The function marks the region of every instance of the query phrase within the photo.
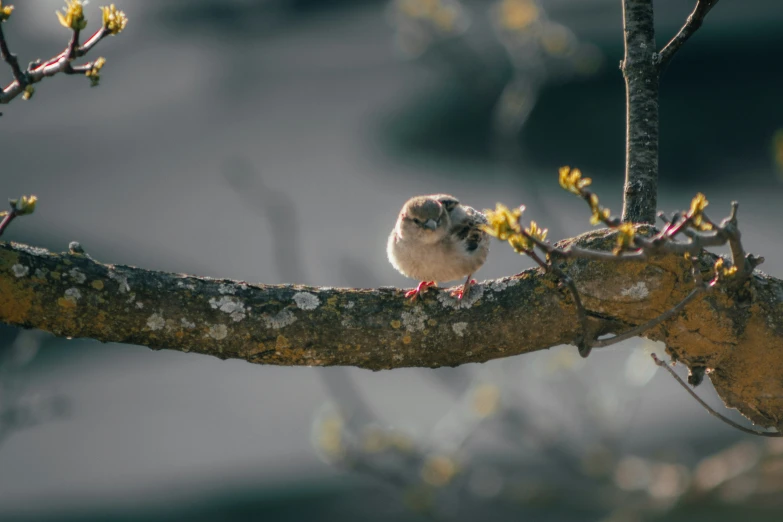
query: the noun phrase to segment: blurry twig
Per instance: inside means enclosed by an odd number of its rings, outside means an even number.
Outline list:
[[[298,281],[306,278],[307,270],[302,260],[306,258],[300,248],[303,243],[295,201],[284,191],[269,187],[249,163],[244,160],[235,159],[224,166],[224,176],[238,196],[242,198],[249,208],[267,221],[272,237],[275,269],[283,281]],[[374,419],[371,409],[361,397],[346,369],[339,367],[321,369],[318,374],[333,397],[351,413],[350,418],[357,416],[365,422]]]
[[[513,138],[521,129],[535,105],[539,93],[546,84],[571,78],[575,76],[588,76],[597,71],[602,61],[601,53],[594,45],[579,40],[570,28],[551,19],[538,0],[496,0],[489,9],[496,37],[504,49],[512,70],[512,78],[505,86],[496,106],[495,114],[496,130],[502,136]]]
[[[35,358],[43,341],[43,333],[39,331],[25,330],[20,330],[16,335],[13,342],[9,343],[0,357],[0,444],[8,438],[11,434],[63,416],[67,413],[68,405],[66,398],[58,396],[37,400],[26,399],[24,392],[24,388],[19,377],[19,372]]]
[[[303,263],[301,231],[294,201],[286,192],[267,186],[262,177],[250,163],[243,159],[232,159],[223,166],[224,178],[247,207],[257,215],[267,221],[272,238],[275,268],[282,281],[297,281],[308,273]]]
[[[779,432],[760,432],[744,427],[722,415],[711,407],[698,396],[674,371],[667,363],[659,359],[654,352],[651,356],[656,365],[665,369],[700,405],[712,415],[727,424],[745,433],[763,437],[783,437],[783,433]]]

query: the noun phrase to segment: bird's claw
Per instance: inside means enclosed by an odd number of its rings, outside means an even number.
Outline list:
[[[461,300],[467,296],[471,285],[477,284],[477,281],[474,279],[472,279],[464,285],[459,289],[451,292],[451,296]]]
[[[427,290],[431,286],[433,286],[437,283],[433,282],[428,282],[422,281],[416,288],[409,291],[404,294],[405,298],[409,298],[413,301],[415,301],[419,294]]]

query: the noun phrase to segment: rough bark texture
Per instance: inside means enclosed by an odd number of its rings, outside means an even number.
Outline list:
[[[277,365],[351,365],[376,370],[403,367],[434,367],[486,361],[573,342],[579,333],[573,303],[554,278],[535,269],[516,276],[478,284],[465,302],[456,301],[444,290],[433,289],[418,302],[409,302],[398,288],[348,289],[256,284],[150,271],[133,267],[101,264],[82,254],[58,254],[19,244],[0,243],[0,322],[45,330],[61,336],[90,338],[105,342],[121,342]],[[681,314],[644,334],[649,338],[665,342],[671,355],[691,367],[711,369],[712,381],[724,401],[760,425],[783,428],[783,282],[756,272],[742,292],[734,296],[718,289],[687,305]],[[689,263],[673,254],[644,262],[607,262],[575,260],[561,267],[573,278],[586,306],[592,335],[620,332],[649,320],[678,303],[694,287]],[[601,230],[572,239],[581,246],[609,250],[615,243],[612,232]],[[707,272],[715,260],[704,254],[704,267]]]
[[[659,120],[659,74],[657,50],[655,46],[653,8],[651,0],[623,0],[625,55],[621,66],[626,85],[626,172],[622,221],[638,223],[654,223],[657,209]]]

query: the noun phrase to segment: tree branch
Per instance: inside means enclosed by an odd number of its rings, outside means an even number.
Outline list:
[[[5,230],[15,218],[19,215],[16,210],[17,209],[13,209],[4,215],[0,221],[0,235],[1,237]]]
[[[659,69],[663,70],[680,48],[701,26],[705,17],[712,8],[717,4],[719,0],[697,0],[696,5],[693,11],[688,17],[685,23],[678,33],[668,42],[660,52],[658,60],[659,64]]]
[[[621,67],[626,85],[626,165],[622,221],[637,223],[654,223],[657,209],[659,118],[659,71],[653,60],[656,51],[652,0],[623,0],[623,11],[625,52]]]
[[[15,54],[11,53],[7,44],[3,30],[3,22],[0,22],[0,57],[10,65],[15,81],[21,85],[23,89],[26,85],[26,78],[19,65],[18,59]]]
[[[263,364],[311,366],[348,365],[377,370],[404,367],[438,367],[485,361],[572,343],[583,335],[574,304],[554,274],[531,270],[513,277],[478,284],[465,302],[450,297],[447,290],[435,290],[416,305],[403,298],[403,291],[387,287],[375,290],[322,288],[293,285],[262,285],[157,272],[126,266],[105,265],[79,253],[56,254],[24,245],[0,242],[0,323],[42,329],[60,336],[80,337],[240,359]],[[666,342],[671,357],[693,367],[710,367],[713,384],[725,402],[761,425],[778,427],[783,416],[783,326],[778,307],[783,307],[783,282],[755,273],[749,281],[750,299],[739,304],[721,284],[700,299],[680,305],[695,288],[691,262],[680,255],[663,253],[650,256],[649,260],[622,262],[585,259],[563,260],[558,266],[575,284],[587,313],[591,337],[627,331],[629,324],[642,324],[675,307],[679,313],[643,333],[645,337]],[[612,250],[617,240],[615,232],[601,230],[559,243],[558,249]]]
[[[589,337],[589,324],[586,311],[582,303],[576,286],[571,278],[556,266],[544,261],[532,250],[529,250],[525,253],[534,260],[540,267],[546,271],[551,271],[569,291],[572,297],[581,329],[580,335],[573,341],[578,348],[579,354],[584,358],[588,357],[592,348]],[[528,236],[535,240],[534,236]]]
[[[450,297],[447,291],[439,291],[413,306],[400,290],[388,288],[373,290],[322,288],[293,285],[259,285],[150,271],[131,267],[100,264],[85,255],[67,253],[57,254],[24,245],[0,243],[0,321],[13,325],[40,328],[62,336],[81,337],[203,353],[222,358],[237,358],[265,364],[292,365],[350,365],[377,370],[394,368],[452,366],[468,362],[479,362],[569,342],[577,328],[560,329],[561,301],[558,292],[547,287],[553,283],[532,272],[478,287],[464,302]],[[524,321],[512,321],[518,328],[526,324],[525,333],[510,335],[506,314],[496,314],[496,307],[515,309],[530,316]]]
[[[40,82],[46,77],[54,76],[59,73],[71,74],[78,73],[83,73],[93,69],[95,61],[76,67],[72,66],[71,60],[84,56],[100,41],[111,33],[107,28],[101,27],[82,45],[78,46],[79,30],[73,30],[67,49],[44,63],[31,63],[23,75],[24,81],[20,81],[15,72],[15,80],[0,91],[0,104],[8,103],[24,92],[27,86]]]
[[[685,306],[709,288],[711,288],[703,285],[693,289],[681,302],[652,320],[619,334],[607,339],[596,340],[591,345],[597,348],[610,346],[631,338],[639,336],[648,330],[679,314]]]

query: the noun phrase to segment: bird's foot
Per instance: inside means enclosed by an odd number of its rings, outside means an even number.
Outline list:
[[[466,298],[469,292],[470,286],[478,282],[474,279],[470,279],[459,289],[451,292],[451,296],[461,300],[464,298]]]
[[[414,302],[419,295],[419,294],[427,290],[431,286],[435,286],[436,282],[432,281],[428,282],[422,280],[416,288],[405,293],[405,297],[409,298]]]

